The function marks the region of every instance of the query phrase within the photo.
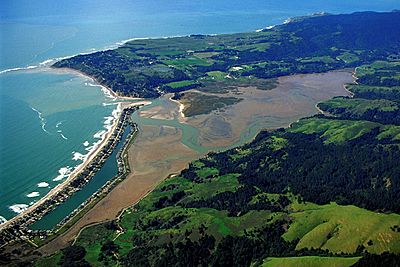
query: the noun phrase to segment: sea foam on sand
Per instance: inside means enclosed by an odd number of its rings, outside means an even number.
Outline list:
[[[32,192],[26,195],[27,197],[31,198],[40,196],[40,193],[36,191],[34,192]]]
[[[49,186],[49,184],[45,182],[41,182],[36,185],[40,188],[44,188]]]
[[[29,206],[26,204],[15,204],[10,206],[9,205],[9,209],[16,213],[18,213],[18,214],[26,210]]]

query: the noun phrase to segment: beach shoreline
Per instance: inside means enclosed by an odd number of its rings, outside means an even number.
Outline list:
[[[105,94],[106,96],[110,96],[114,98],[116,100],[128,100],[133,101],[144,100],[144,98],[126,96],[122,96],[113,91],[110,87],[106,86],[101,83],[95,78],[81,71],[75,69],[69,68],[57,68],[49,66],[48,68],[51,72],[61,74],[73,74],[75,75],[83,78],[92,80],[93,84],[93,86],[100,87]]]
[[[49,199],[50,199],[68,186],[76,177],[79,174],[88,166],[99,153],[107,143],[116,129],[120,117],[114,119],[112,124],[108,131],[103,135],[101,140],[97,144],[95,148],[87,153],[83,162],[75,167],[65,180],[58,184],[45,195],[27,208],[8,220],[0,224],[0,231],[6,228],[31,213],[37,208],[45,203]],[[48,67],[50,70],[55,72],[72,74],[92,80],[97,88],[99,86],[106,96],[110,95],[114,97],[114,100],[131,100],[137,102],[117,102],[117,106],[116,110],[119,110],[118,116],[126,108],[151,104],[151,101],[147,101],[142,98],[124,97],[119,96],[109,88],[101,84],[94,78],[85,74],[85,73],[72,69],[67,68],[57,69]],[[142,100],[144,101],[137,101]]]

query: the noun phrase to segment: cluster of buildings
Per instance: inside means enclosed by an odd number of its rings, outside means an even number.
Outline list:
[[[107,142],[89,164],[81,171],[71,181],[55,194],[50,197],[32,211],[27,213],[8,224],[0,230],[0,248],[12,242],[20,240],[31,240],[36,237],[44,239],[49,235],[53,233],[76,215],[85,207],[94,201],[98,200],[112,189],[120,181],[124,179],[130,170],[123,158],[125,151],[129,145],[133,136],[137,133],[138,129],[137,125],[132,121],[131,116],[134,111],[138,109],[137,106],[124,108],[112,133]],[[130,131],[121,149],[117,155],[118,171],[116,176],[111,179],[105,184],[95,193],[70,214],[59,223],[55,229],[49,230],[32,230],[27,227],[40,219],[62,203],[75,192],[81,189],[101,168],[112,153],[119,143],[128,126],[130,126]]]

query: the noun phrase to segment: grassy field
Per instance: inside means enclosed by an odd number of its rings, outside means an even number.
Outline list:
[[[214,95],[209,95],[198,93],[192,92],[188,92],[181,98],[181,102],[185,105],[184,112],[185,116],[190,117],[198,115],[207,114],[221,109],[227,106],[235,104],[242,100],[240,98],[232,97],[221,97]]]
[[[178,88],[190,85],[195,84],[195,82],[191,80],[183,80],[185,81],[181,81],[168,83],[165,85],[168,86],[172,88]]]
[[[381,126],[381,124],[368,121],[358,121],[342,120],[338,120],[319,118],[310,118],[308,119],[303,119],[298,122],[293,124],[289,131],[297,133],[314,134],[319,134],[325,139],[325,143],[340,143],[357,138],[369,132],[373,129]]]
[[[40,259],[40,260],[35,263],[35,267],[42,267],[57,266],[61,259],[63,253],[59,252],[58,253],[49,257],[44,257]]]
[[[287,233],[285,233],[284,238],[289,241],[299,238],[300,240],[295,249],[308,248],[315,248],[328,249],[329,251],[337,253],[341,252],[354,253],[359,245],[364,245],[369,252],[379,254],[385,251],[390,251],[394,253],[400,253],[400,233],[392,230],[391,227],[400,223],[400,215],[396,214],[385,214],[369,211],[353,206],[341,206],[334,203],[321,206],[313,204],[301,204],[295,203],[291,206],[294,212],[289,215],[294,219]]]
[[[329,257],[307,256],[302,257],[291,257],[277,258],[273,257],[265,259],[261,267],[322,267],[320,266],[329,267],[347,267],[352,265],[358,261],[360,257],[345,258],[339,257]]]
[[[347,89],[357,95],[367,97],[372,95],[376,97],[373,98],[391,99],[395,99],[399,98],[400,94],[400,88],[399,86],[389,87],[379,86],[357,85],[346,85]]]
[[[374,110],[384,112],[386,112],[398,110],[398,105],[396,102],[384,99],[373,99],[373,100],[358,98],[351,99],[347,98],[335,98],[324,102],[320,104],[320,107],[325,110],[328,109],[344,109],[346,113],[349,113],[357,115],[361,115],[370,110]]]
[[[365,75],[372,74],[379,74],[388,73],[388,77],[396,77],[400,75],[400,71],[396,71],[395,73],[387,71],[389,70],[387,69],[392,69],[400,66],[400,62],[378,61],[376,61],[370,64],[364,65],[357,67],[356,72],[357,77],[360,78]]]
[[[375,122],[358,120],[340,120],[320,118],[306,118],[308,119],[303,119],[298,122],[293,124],[289,130],[290,132],[312,134],[319,134],[324,139],[326,144],[333,143],[341,144],[347,141],[355,139],[365,134],[370,132],[374,129],[380,129],[376,139],[381,140],[386,138],[393,141],[400,140],[400,127],[393,125],[383,125]]]
[[[206,73],[208,77],[209,77],[213,80],[223,81],[223,80],[227,79],[227,73],[220,71],[211,71]]]
[[[346,52],[343,53],[339,56],[336,58],[343,61],[347,63],[352,63],[356,62],[360,60],[356,53]]]

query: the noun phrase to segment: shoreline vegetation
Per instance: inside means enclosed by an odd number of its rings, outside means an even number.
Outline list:
[[[121,94],[142,97],[154,97],[167,93],[178,93],[191,89],[201,90],[207,83],[220,82],[227,83],[234,87],[239,83],[261,88],[263,80],[293,74],[320,73],[343,68],[351,68],[386,60],[397,62],[392,59],[399,47],[398,36],[399,27],[387,29],[385,23],[394,21],[399,24],[399,12],[379,13],[368,12],[349,15],[322,15],[293,19],[288,23],[258,32],[216,36],[194,35],[176,38],[135,40],[126,43],[117,49],[76,56],[56,62],[53,67],[74,69],[98,82],[108,90]],[[165,224],[183,224],[192,214],[180,210],[181,207],[193,209],[206,209],[210,216],[220,211],[227,212],[229,218],[240,217],[248,212],[254,215],[255,211],[264,212],[266,208],[272,212],[287,214],[298,205],[312,206],[308,200],[315,198],[314,192],[306,192],[306,202],[301,196],[286,192],[257,193],[252,186],[260,186],[263,191],[265,185],[255,178],[247,181],[236,173],[249,168],[248,164],[236,165],[246,159],[252,163],[251,152],[254,144],[266,145],[279,160],[280,152],[286,149],[293,154],[287,146],[288,141],[295,143],[307,135],[314,137],[305,140],[323,151],[325,142],[340,143],[342,136],[323,135],[319,129],[312,129],[314,119],[320,120],[323,127],[330,120],[345,123],[348,118],[366,118],[366,114],[354,114],[350,104],[346,114],[339,108],[318,105],[316,109],[339,117],[325,118],[324,114],[303,119],[289,129],[271,133],[262,132],[250,143],[242,147],[221,153],[214,153],[192,164],[178,176],[169,179],[139,203],[137,209],[123,212],[128,214],[140,226],[138,231],[161,231],[166,239],[179,244],[171,250],[179,250],[179,246],[186,245],[194,240],[193,246],[203,246],[203,241],[207,243],[207,251],[214,250],[220,252],[231,246],[230,254],[235,255],[235,250],[239,250],[239,256],[246,257],[240,249],[232,245],[236,242],[251,242],[264,246],[263,240],[249,241],[252,234],[269,235],[285,250],[282,255],[292,255],[287,251],[294,250],[294,238],[287,244],[277,242],[291,221],[284,216],[269,214],[266,228],[253,230],[249,236],[245,229],[244,235],[226,241],[226,227],[210,238],[213,230],[207,231],[210,226],[198,225],[198,230],[182,233],[163,232]],[[150,235],[147,252],[136,248],[124,252],[123,264],[160,252],[150,244],[157,238]],[[223,186],[210,196],[201,191],[195,192],[186,185],[193,183],[200,188],[206,182]],[[387,142],[396,142],[392,128],[378,125],[379,131],[370,134],[372,139],[378,134],[384,134]],[[218,206],[219,197],[228,197],[228,202],[234,199],[246,200],[242,206],[232,203],[232,207]],[[331,33],[336,33],[337,25],[355,18],[359,19],[358,23],[349,25],[332,40]],[[235,173],[228,173],[229,166],[219,166],[218,159],[235,162]],[[157,213],[155,221],[135,217],[136,210],[140,216]],[[271,172],[280,172],[279,162],[268,162]],[[133,240],[136,245],[144,242],[148,238],[138,233]],[[364,21],[379,20],[377,27],[365,28]],[[308,253],[314,252],[320,255],[331,256],[337,254],[316,249]],[[224,178],[237,185],[225,190]],[[178,101],[180,114],[184,117],[184,105]],[[301,250],[299,256],[308,255],[306,250]],[[260,256],[250,255],[258,261],[263,260]],[[360,83],[371,78],[368,73],[364,81],[358,77]],[[179,214],[173,216],[168,212],[176,210]],[[357,42],[347,42],[350,35]],[[382,84],[392,84],[388,77]],[[355,252],[346,254],[352,256],[362,254]],[[374,208],[378,210],[384,209],[381,204]],[[351,100],[357,93],[349,89],[352,95]],[[214,247],[215,241],[221,242],[218,247]],[[302,40],[291,39],[292,34]],[[106,58],[111,68],[104,65]],[[357,141],[362,134],[353,137]],[[317,198],[317,204],[324,202]],[[378,38],[378,43],[370,40]],[[202,261],[194,256],[193,260]],[[289,42],[280,42],[288,38]],[[351,134],[345,133],[345,139]],[[306,124],[311,119],[311,125]],[[265,152],[254,151],[261,154]]]

